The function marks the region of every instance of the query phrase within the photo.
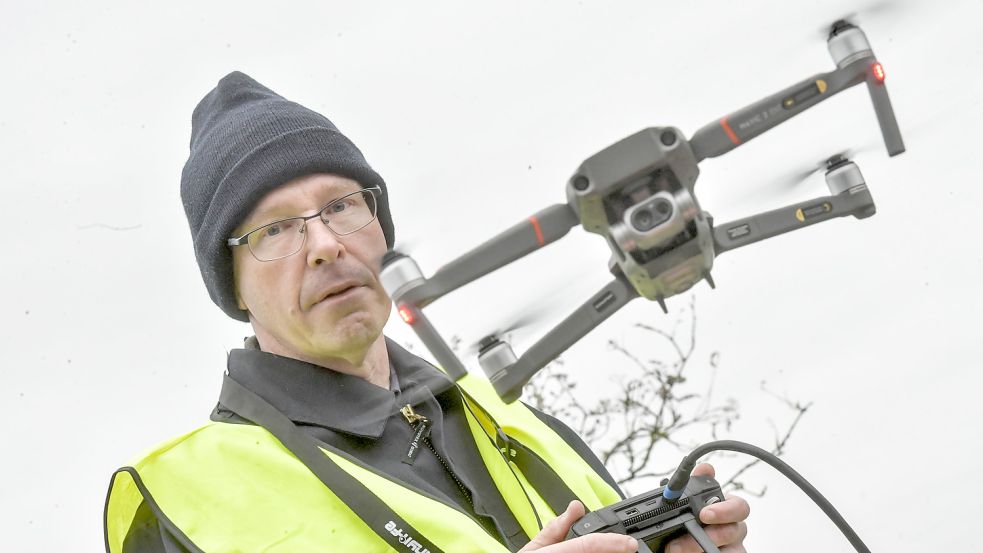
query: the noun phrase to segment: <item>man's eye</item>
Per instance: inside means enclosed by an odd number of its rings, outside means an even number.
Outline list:
[[[347,199],[332,204],[328,207],[328,211],[335,214],[343,212],[348,209],[351,205],[351,200]]]
[[[260,238],[274,238],[295,229],[298,225],[298,220],[286,220],[271,224],[264,229],[260,234]]]

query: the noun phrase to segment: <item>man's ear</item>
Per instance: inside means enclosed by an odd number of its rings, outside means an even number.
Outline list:
[[[238,282],[238,262],[233,254],[232,280],[233,290],[237,305],[238,308],[248,312],[248,308],[245,304],[239,291]]]
[[[243,300],[238,290],[238,287],[234,285],[234,291],[237,304],[238,308],[244,311],[249,311]]]

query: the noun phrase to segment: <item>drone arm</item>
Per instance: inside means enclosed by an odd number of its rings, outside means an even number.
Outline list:
[[[579,224],[579,219],[568,204],[556,204],[538,212],[524,221],[509,228],[439,269],[423,284],[407,292],[401,299],[422,307],[444,295],[455,290],[536,250],[565,236],[571,228]]]
[[[506,402],[511,403],[520,397],[524,386],[533,375],[639,294],[619,271],[615,278],[532,346],[514,363],[488,376],[500,397]]]
[[[689,141],[698,163],[704,159],[719,156],[729,151],[826,99],[838,93],[864,81],[868,62],[863,60],[828,73],[817,74],[753,104],[728,115],[699,129]]]
[[[873,200],[866,184],[861,184],[835,195],[810,200],[720,225],[716,225],[713,231],[714,249],[716,255],[769,238],[807,226],[834,218],[852,215],[859,219],[865,218],[874,214],[876,210]]]

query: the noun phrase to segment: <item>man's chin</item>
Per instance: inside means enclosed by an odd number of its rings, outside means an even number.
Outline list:
[[[369,314],[362,312],[357,312],[348,314],[325,325],[325,327],[315,329],[313,342],[323,345],[332,349],[350,351],[368,347],[380,338],[383,329],[377,324]]]

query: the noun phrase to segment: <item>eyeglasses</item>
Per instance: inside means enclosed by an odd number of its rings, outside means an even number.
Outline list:
[[[336,199],[324,206],[314,215],[287,218],[270,223],[254,229],[238,237],[227,239],[228,246],[247,245],[252,255],[259,261],[271,261],[287,257],[300,251],[305,242],[307,221],[318,217],[335,235],[342,236],[351,234],[367,226],[377,217],[377,198],[382,192],[380,187],[370,187],[346,195]]]

